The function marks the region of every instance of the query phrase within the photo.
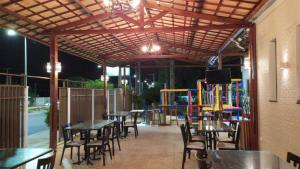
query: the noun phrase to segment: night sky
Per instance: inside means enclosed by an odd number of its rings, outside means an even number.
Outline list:
[[[7,69],[9,69],[9,73],[18,74],[24,74],[24,37],[20,36],[8,36],[4,30],[0,29],[0,55],[1,59],[0,64],[0,72],[6,72]],[[62,72],[58,75],[61,79],[81,77],[87,79],[94,79],[99,78],[101,74],[101,70],[97,68],[97,64],[77,57],[63,52],[59,52],[59,56],[58,60],[62,65]],[[49,62],[49,47],[33,40],[27,39],[28,63],[28,75],[42,76],[49,77],[45,67],[47,62]],[[28,85],[32,88],[36,88],[39,95],[42,96],[49,96],[49,80],[44,80],[28,79]],[[12,78],[12,84],[20,84],[20,78]],[[5,77],[1,75],[0,78],[0,84],[5,83]]]
[[[0,29],[0,72],[5,72],[8,68],[9,73],[18,74],[24,74],[24,37],[20,36],[15,36],[11,37],[6,34],[5,30]],[[97,64],[63,52],[59,52],[59,56],[58,60],[62,65],[62,71],[59,75],[59,79],[71,79],[76,80],[81,78],[94,80],[100,77],[102,73],[100,69],[97,68]],[[28,55],[28,75],[40,76],[49,77],[49,75],[46,71],[46,63],[49,62],[49,47],[33,40],[27,39]],[[191,88],[195,87],[196,81],[204,78],[205,69],[193,68],[189,68],[185,69],[176,69],[176,87],[183,88]],[[30,90],[34,90],[39,96],[49,96],[49,80],[44,80],[28,78],[28,86],[30,86]],[[240,78],[241,76],[240,67],[232,67],[232,78]],[[17,78],[12,77],[12,84],[22,84],[21,78],[17,77]],[[233,64],[237,64],[241,61],[238,59],[230,59],[229,63]],[[0,84],[5,84],[5,76],[0,75]],[[117,78],[111,78],[110,82],[117,83]],[[63,86],[60,82],[58,86]],[[179,75],[185,75],[183,76],[177,76]]]

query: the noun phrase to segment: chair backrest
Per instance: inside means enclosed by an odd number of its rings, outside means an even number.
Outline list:
[[[38,169],[52,169],[54,168],[55,160],[55,153],[56,155],[55,151],[51,156],[44,158],[38,159],[37,168]]]
[[[63,126],[62,127],[63,136],[64,140],[64,143],[67,143],[69,141],[73,141],[73,135],[72,130],[67,129],[65,128],[71,126],[71,124],[67,124]]]
[[[239,123],[235,124],[237,125],[237,129],[235,138],[234,142],[235,140],[235,148],[238,149],[239,149],[240,136],[241,130],[241,124]]]
[[[298,156],[290,152],[288,152],[287,155],[287,162],[289,163],[293,162],[293,166],[296,167],[297,167],[298,164],[298,169],[300,169],[300,156]]]
[[[115,137],[119,135],[120,129],[120,122],[119,121],[115,121],[113,124],[112,131],[112,137]]]
[[[190,129],[190,125],[189,121],[186,121],[185,124],[185,128],[187,139],[187,140],[191,141],[192,139],[192,135]]]
[[[184,124],[181,124],[180,126],[182,137],[184,143],[184,147],[186,147],[187,143],[187,134],[186,133]]]
[[[134,114],[134,125],[138,124],[137,123],[138,112],[137,114],[137,112],[135,113]]]
[[[89,132],[85,130],[80,130],[80,140],[86,140],[87,136]]]
[[[104,145],[105,144],[109,144],[109,140],[111,133],[112,128],[111,127],[109,124],[107,127],[106,125],[103,129],[103,135],[102,144]]]
[[[185,122],[189,121],[188,115],[185,115]]]

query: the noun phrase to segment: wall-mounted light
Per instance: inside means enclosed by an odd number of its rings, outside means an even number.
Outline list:
[[[288,69],[289,67],[289,66],[288,62],[282,62],[284,63],[280,63],[280,69]]]
[[[56,72],[60,73],[62,69],[61,63],[59,62],[58,62],[55,67]],[[47,61],[46,68],[47,72],[50,73],[52,68],[50,63],[48,62]]]
[[[105,78],[106,82],[109,81],[109,77],[110,76],[106,75],[106,80]],[[105,76],[101,75],[101,81],[104,81],[104,77]]]
[[[122,85],[125,85],[123,84],[127,85],[128,84],[128,80],[127,79],[122,79],[121,82]]]

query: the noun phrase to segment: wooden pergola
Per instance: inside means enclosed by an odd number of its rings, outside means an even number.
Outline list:
[[[226,55],[223,50],[233,36],[242,28],[249,28],[249,54],[252,66],[250,85],[251,109],[255,114],[256,110],[256,84],[255,25],[249,21],[268,0],[159,0],[142,0],[137,10],[126,11],[118,10],[111,11],[104,7],[103,1],[98,0],[2,0],[0,3],[0,27],[14,29],[24,36],[28,37],[50,46],[50,61],[53,68],[58,61],[58,49],[82,58],[99,64],[103,64],[104,75],[106,74],[105,69],[106,65],[120,65],[131,64],[138,61],[151,60],[158,62],[159,59],[173,59],[189,63],[194,63],[198,64],[206,62],[209,57],[213,55]],[[50,131],[50,146],[56,149],[57,141],[56,127],[57,125],[57,108],[58,74],[52,69],[50,81],[51,106],[50,121],[51,126]],[[142,45],[149,42],[149,40],[153,40],[161,45],[162,49],[159,53],[151,54],[143,54],[140,49]],[[257,124],[257,119],[253,121]]]

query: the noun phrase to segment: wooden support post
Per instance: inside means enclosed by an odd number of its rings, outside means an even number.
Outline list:
[[[122,81],[121,69],[120,65],[118,71],[119,71],[118,80],[118,88],[121,88],[122,86],[121,79]]]
[[[125,111],[126,104],[125,106],[126,102],[126,99],[125,101],[126,97],[126,68],[124,65],[123,70],[123,79],[122,77],[123,83],[123,92],[122,90],[123,94],[123,110]]]
[[[138,86],[137,95],[139,95],[139,97],[142,93],[142,88],[141,90],[142,85],[140,84],[142,84],[141,79],[141,62],[138,62],[137,65],[137,72],[136,77],[137,75],[136,79],[137,77],[137,86],[138,84],[137,88]]]
[[[102,70],[104,85],[104,111],[107,115],[108,114],[107,109],[107,87],[106,72],[106,61],[104,60],[102,64]]]
[[[174,60],[170,60],[170,73],[169,71],[170,75],[169,73],[170,78],[170,82],[169,86],[170,84],[170,89],[174,89],[175,87],[175,64]],[[171,92],[169,95],[169,102],[170,106],[172,104],[174,104],[175,98],[175,93]]]
[[[50,38],[50,62],[51,66],[50,79],[50,148],[53,148],[55,151],[57,147],[57,129],[58,119],[57,112],[58,104],[57,106],[58,96],[58,73],[55,69],[58,61],[58,53],[57,42],[57,38],[55,35],[51,35]]]
[[[252,128],[253,132],[251,136],[251,141],[252,143],[250,148],[253,150],[258,150],[259,145],[258,144],[258,120],[257,101],[257,69],[256,50],[256,26],[255,24],[251,24],[249,28],[249,45],[248,49],[250,61],[250,81],[249,79],[250,85],[249,91],[250,97],[250,111],[252,115],[252,121],[251,119],[252,124]]]
[[[222,91],[222,84],[220,84],[217,91],[215,92],[218,92],[218,101],[219,99],[218,103],[217,107],[218,105],[218,110],[221,112],[223,111],[223,107],[222,94],[223,94]],[[218,69],[222,69],[223,67],[222,57],[221,53],[219,53],[218,58]],[[222,113],[220,114],[221,116],[221,120],[223,116],[223,115]]]

